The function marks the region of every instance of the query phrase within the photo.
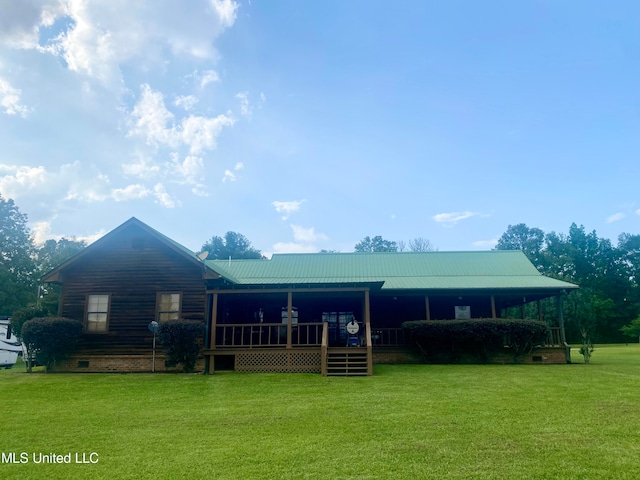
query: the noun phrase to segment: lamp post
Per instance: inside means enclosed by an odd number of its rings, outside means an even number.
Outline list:
[[[160,324],[156,321],[151,321],[148,326],[149,330],[153,333],[153,340],[152,361],[152,373],[156,372],[155,371],[155,362],[156,340],[156,335],[158,331],[159,325]]]

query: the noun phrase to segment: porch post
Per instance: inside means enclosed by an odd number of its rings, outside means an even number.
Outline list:
[[[557,298],[558,320],[560,328],[560,341],[564,344],[566,344],[566,339],[564,323],[563,306],[563,294],[558,294]]]
[[[496,313],[496,309],[495,296],[493,295],[491,295],[491,302],[492,318],[495,319],[497,318]]]
[[[287,348],[292,348],[292,307],[293,309],[292,302],[292,292],[290,289],[287,294]]]
[[[212,299],[211,310],[211,321],[209,344],[210,349],[215,349],[216,339],[216,325],[217,321],[218,299],[218,293],[213,293]],[[210,355],[208,359],[208,373],[213,373],[215,368],[214,363],[214,356]]]
[[[429,296],[427,295],[425,295],[425,300],[426,316],[426,320],[431,320],[430,309],[430,305]]]
[[[364,300],[365,332],[367,355],[367,375],[373,375],[372,340],[370,320],[370,298],[369,289],[364,290]]]
[[[541,304],[540,300],[539,299],[536,301],[537,305],[538,319],[539,321],[543,321],[542,315]]]

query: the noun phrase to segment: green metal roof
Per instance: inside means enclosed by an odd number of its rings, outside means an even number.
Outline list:
[[[521,251],[475,251],[473,252],[378,253],[294,254],[276,254],[269,260],[214,260],[206,262],[207,266],[232,283],[239,285],[306,285],[319,284],[382,283],[382,290],[433,289],[571,289],[578,286],[541,275]]]

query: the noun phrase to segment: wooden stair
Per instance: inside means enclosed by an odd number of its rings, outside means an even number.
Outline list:
[[[326,365],[326,376],[368,376],[368,360],[366,348],[330,348],[327,350]]]

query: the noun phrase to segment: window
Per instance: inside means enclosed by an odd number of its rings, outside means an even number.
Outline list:
[[[162,322],[170,320],[178,320],[180,316],[181,302],[181,293],[159,293],[157,299],[158,321]]]
[[[87,310],[85,330],[90,333],[98,333],[107,331],[107,325],[109,309],[110,297],[108,294],[102,294],[98,295],[88,295],[87,300]]]

